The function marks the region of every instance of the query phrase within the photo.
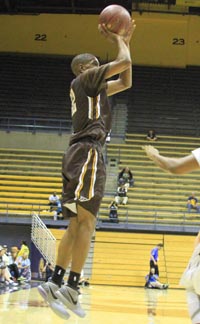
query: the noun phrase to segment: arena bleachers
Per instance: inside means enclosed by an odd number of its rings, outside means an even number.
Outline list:
[[[53,130],[60,127],[65,131],[71,129],[70,123],[67,124],[67,120],[70,120],[71,112],[70,112],[69,89],[70,83],[73,77],[70,68],[70,58],[49,56],[45,55],[6,54],[0,53],[0,68],[1,72],[0,89],[0,129],[8,129],[15,126],[15,129],[20,129],[26,126],[31,125],[37,126],[37,129],[42,130],[48,129]]]
[[[155,221],[168,224],[182,224],[184,221],[195,225],[199,220],[199,215],[195,212],[187,213],[186,203],[190,194],[194,191],[197,197],[200,198],[199,181],[200,175],[198,171],[187,175],[181,176],[170,175],[156,167],[146,156],[142,149],[142,145],[150,143],[145,138],[145,134],[127,134],[126,140],[126,144],[114,144],[110,143],[107,147],[107,159],[114,159],[118,165],[118,171],[125,166],[129,166],[133,173],[135,181],[134,187],[129,189],[128,194],[129,200],[127,206],[119,206],[118,213],[120,222],[136,223],[140,222],[146,224],[151,223]],[[49,195],[55,190],[60,195],[62,190],[61,167],[62,156],[63,152],[59,151],[48,151],[13,149],[0,149],[1,184],[0,211],[2,213],[16,214],[31,214],[33,210],[43,215],[49,215],[48,200]],[[170,156],[182,156],[187,154],[193,149],[200,146],[199,138],[189,137],[181,137],[159,136],[158,141],[154,144],[161,152]],[[108,207],[115,194],[116,188],[112,183],[113,191],[108,194],[106,192],[101,205],[99,216],[100,221],[109,221],[108,217],[109,211]],[[117,174],[113,174],[110,168],[108,177],[109,181],[113,180],[113,176],[117,178]]]
[[[160,135],[199,136],[199,128],[198,126],[200,117],[199,112],[200,105],[199,103],[200,71],[199,67],[188,67],[185,69],[171,68],[151,67],[133,66],[133,86],[130,90],[120,94],[117,98],[121,96],[128,107],[128,118],[127,133],[147,133],[148,130],[154,128]]]
[[[172,175],[161,170],[152,163],[147,157],[142,149],[142,145],[149,144],[145,137],[145,134],[127,134],[126,140],[125,144],[114,144],[110,143],[107,148],[107,159],[115,160],[119,167],[119,171],[124,167],[128,166],[133,173],[135,183],[133,188],[129,188],[128,195],[129,200],[127,206],[119,206],[118,212],[119,218],[122,222],[127,222],[127,216],[129,223],[133,223],[142,222],[146,223],[151,222],[156,219],[157,223],[181,224],[184,222],[199,222],[199,215],[195,212],[187,213],[186,203],[189,196],[194,191],[197,197],[200,197],[199,184],[200,173],[198,171],[187,175],[181,176]],[[192,150],[200,146],[199,138],[189,137],[165,136],[159,136],[158,141],[154,142],[155,147],[159,149],[161,153],[171,156],[178,157],[189,154]],[[100,210],[100,219],[105,222],[108,217],[109,212],[108,207],[114,196],[105,195]]]
[[[0,161],[1,172],[0,176],[1,182],[0,189],[1,193],[0,202],[0,211],[1,215],[7,214],[12,215],[25,216],[30,215],[34,212],[38,212],[42,217],[53,217],[53,212],[49,213],[48,198],[55,190],[59,196],[62,189],[61,168],[62,152],[18,149],[0,149],[1,163]]]

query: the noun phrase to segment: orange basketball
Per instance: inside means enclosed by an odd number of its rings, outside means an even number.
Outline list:
[[[108,29],[112,32],[122,36],[126,35],[128,30],[129,30],[131,22],[131,17],[128,11],[123,7],[119,5],[109,5],[102,10],[99,16],[99,23],[101,24],[105,24]]]

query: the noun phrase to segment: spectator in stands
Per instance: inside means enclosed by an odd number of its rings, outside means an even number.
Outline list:
[[[46,263],[42,271],[44,274],[45,272],[45,282],[47,282],[51,279],[54,269],[53,265],[49,262],[46,262]]]
[[[9,260],[10,262],[9,255],[7,245],[3,245],[3,251],[2,258],[6,266],[5,272],[6,272],[7,277],[12,278],[9,268]]]
[[[146,281],[145,286],[147,288],[152,288],[156,289],[154,288],[161,289],[166,289],[168,288],[168,284],[164,284],[160,283],[158,275],[155,274],[155,268],[151,268],[149,273],[145,278]]]
[[[18,284],[14,282],[11,276],[9,271],[8,270],[6,263],[3,258],[5,251],[3,247],[4,246],[0,246],[0,281],[6,285],[16,285]]]
[[[9,256],[8,249],[7,245],[3,245],[4,254],[3,255],[3,259],[5,262],[7,266],[9,263]]]
[[[19,278],[19,271],[17,266],[17,262],[18,252],[19,251],[17,247],[13,246],[12,248],[11,246],[11,253],[9,257],[9,263],[8,267],[10,271],[12,277],[16,280]]]
[[[28,257],[28,252],[24,252],[23,255],[17,258],[17,264],[19,271],[19,276],[20,274],[19,280],[21,279],[27,281],[25,282],[29,282],[31,279],[31,263],[29,258]]]
[[[29,252],[29,248],[26,241],[24,239],[21,243],[21,245],[20,249],[18,253],[18,257],[22,256],[24,253],[24,252],[28,252],[27,253],[29,257],[30,250]]]
[[[52,192],[54,193],[50,195],[49,198],[50,211],[51,211],[55,208],[53,207],[57,207],[59,201],[60,201],[59,197],[56,192]]]
[[[191,212],[191,209],[195,209],[197,212],[198,214],[200,211],[200,206],[198,204],[198,200],[195,196],[195,194],[196,193],[192,192],[192,195],[188,197],[187,205],[188,211],[189,212]]]
[[[155,130],[152,129],[148,131],[147,135],[146,139],[147,137],[147,140],[152,141],[156,141],[157,139],[156,133]]]
[[[56,209],[54,211],[54,220],[61,219],[63,219],[62,212],[62,207],[61,202],[62,201],[58,200]]]
[[[119,186],[121,182],[124,182],[126,188],[128,189],[130,187],[128,186],[133,187],[134,183],[134,180],[133,175],[131,171],[128,167],[126,167],[121,170],[121,171],[118,175],[118,184]]]
[[[9,280],[9,277],[7,277],[6,272],[6,264],[4,260],[3,259],[4,251],[3,246],[0,246],[0,279],[2,283],[3,281],[3,283]]]
[[[160,243],[155,246],[157,247],[155,247],[151,250],[150,257],[150,269],[154,268],[155,270],[155,275],[159,276],[158,259],[159,261],[158,255],[159,257],[159,250],[164,246],[162,245],[164,244]]]
[[[128,201],[127,192],[127,188],[123,180],[120,183],[119,187],[117,189],[117,195],[115,197],[115,202],[117,205],[122,204],[122,205],[126,205]]]
[[[118,220],[118,211],[117,213],[118,208],[116,202],[114,201],[113,200],[109,206],[109,211],[110,209],[109,216],[110,222],[116,223],[120,222]]]

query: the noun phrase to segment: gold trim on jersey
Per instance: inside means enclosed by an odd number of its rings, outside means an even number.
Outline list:
[[[91,148],[88,153],[87,159],[82,168],[82,170],[79,178],[79,182],[76,188],[75,193],[75,200],[85,201],[90,200],[93,196],[94,198],[94,188],[96,180],[97,166],[98,158],[98,154],[96,150]],[[86,185],[89,188],[86,187],[84,191],[84,196],[81,195],[81,192],[83,188],[84,184],[84,180],[86,173],[88,170],[88,166],[91,162],[91,173],[90,182],[87,182]]]
[[[76,112],[77,111],[76,102],[75,94],[72,88],[70,90],[71,107],[71,114],[72,118],[73,116]]]
[[[88,97],[88,118],[92,120],[98,119],[100,116],[100,103],[99,105],[100,99],[100,95],[98,95],[98,96],[94,98],[90,97]]]
[[[92,149],[90,149],[89,153],[88,151],[88,156],[86,161],[82,168],[82,169],[79,179],[79,183],[75,191],[75,197],[76,199],[80,198],[80,193],[83,187],[85,174],[86,174],[87,168],[91,158],[92,154]]]
[[[90,184],[89,195],[89,199],[91,199],[94,195],[94,187],[96,179],[97,166],[98,156],[97,152],[98,151],[94,150],[94,157],[92,167],[92,172]]]

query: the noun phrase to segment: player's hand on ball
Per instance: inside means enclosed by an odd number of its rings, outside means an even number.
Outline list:
[[[134,31],[136,27],[135,21],[133,19],[130,25],[130,27],[126,35],[123,37],[124,41],[127,45],[129,44],[132,37]]]
[[[153,160],[153,158],[157,155],[159,155],[159,151],[154,147],[150,145],[146,145],[141,147],[143,148],[143,149],[148,157]]]
[[[98,27],[99,32],[107,39],[114,43],[116,43],[119,39],[123,39],[123,37],[117,34],[110,31],[109,30],[106,26],[105,24],[99,24]]]

